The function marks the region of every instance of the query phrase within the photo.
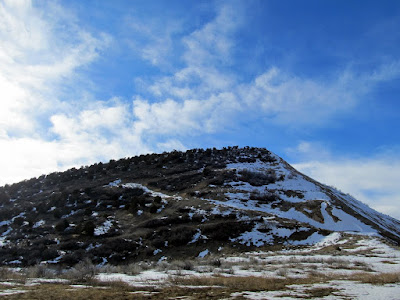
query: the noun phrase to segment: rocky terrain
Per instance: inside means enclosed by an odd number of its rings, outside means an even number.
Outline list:
[[[221,149],[196,149],[183,152],[174,151],[169,153],[143,155],[42,176],[0,188],[0,265],[24,267],[40,264],[52,264],[67,267],[72,266],[86,259],[98,266],[109,264],[116,265],[147,261],[159,262],[176,259],[187,259],[217,254],[229,254],[255,250],[281,250],[288,247],[297,248],[316,244],[335,232],[343,234],[359,234],[383,238],[389,243],[400,244],[400,221],[377,212],[350,196],[330,187],[317,182],[297,171],[278,156],[265,149],[229,147]]]

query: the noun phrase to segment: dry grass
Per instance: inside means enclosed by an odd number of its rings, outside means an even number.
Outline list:
[[[65,284],[43,284],[35,286],[16,287],[16,290],[21,291],[19,294],[7,295],[7,299],[40,300],[102,300],[111,299],[115,300],[146,299],[154,299],[158,300],[173,299],[192,299],[196,300],[205,299],[220,299],[230,297],[230,291],[223,289],[198,287],[200,288],[171,286],[160,290],[148,288],[133,288],[120,283],[119,281],[100,286],[88,286],[76,287]],[[6,288],[10,291],[10,286]]]
[[[54,299],[76,299],[80,300],[103,299],[123,300],[130,299],[176,299],[185,297],[188,299],[214,299],[229,298],[232,293],[246,291],[254,292],[265,291],[290,291],[290,285],[305,285],[310,287],[304,290],[305,298],[318,299],[332,294],[337,290],[332,287],[313,287],[309,285],[317,283],[326,283],[333,280],[350,280],[368,284],[381,285],[400,282],[400,273],[393,273],[373,274],[362,272],[346,276],[340,275],[318,273],[317,276],[311,276],[304,278],[290,278],[292,277],[281,278],[249,276],[222,276],[198,277],[171,277],[169,281],[171,285],[161,287],[135,288],[121,281],[100,282],[93,279],[88,279],[85,286],[78,288],[74,287],[69,284],[53,283],[45,283],[34,286],[17,285],[11,289],[22,290],[24,293],[7,296],[7,299],[41,299],[45,300]],[[10,289],[10,286],[5,286],[0,289]]]
[[[370,265],[362,261],[355,261],[351,262],[345,259],[334,257],[325,258],[321,257],[306,256],[302,257],[292,257],[286,261],[278,260],[266,260],[253,258],[237,262],[232,262],[222,261],[222,268],[229,264],[237,266],[244,270],[251,270],[258,271],[279,269],[278,270],[282,269],[308,269],[327,268],[337,270],[347,270],[368,271],[368,272],[372,271]],[[285,274],[277,274],[280,276],[285,276]]]
[[[314,289],[305,290],[305,293],[309,294],[310,297],[319,299],[319,298],[331,295],[334,291],[335,292],[340,290],[333,288],[312,288]]]
[[[52,268],[47,267],[49,266],[43,265],[35,265],[24,269],[25,276],[28,278],[54,278],[58,276],[59,274],[56,269]]]
[[[133,264],[122,265],[114,266],[116,265],[111,265],[107,264],[107,265],[101,267],[97,267],[97,272],[100,273],[120,273],[130,275],[137,275],[141,273],[143,271],[148,269],[153,266],[150,266],[144,263],[141,264],[137,263],[131,263]]]
[[[335,292],[339,291],[340,290],[333,288],[329,287],[323,288],[325,287],[317,287],[315,288],[307,289],[302,292],[301,300],[302,299],[320,299],[320,298],[328,296]],[[298,298],[300,297],[298,296],[294,296],[293,294],[289,293],[284,293],[279,295],[279,297]]]
[[[67,300],[71,299],[84,300],[93,300],[97,299],[101,300],[112,299],[147,299],[138,295],[130,295],[130,291],[119,288],[98,288],[94,287],[82,288],[74,288],[68,285],[58,284],[41,284],[41,285],[30,287],[26,287],[22,289],[18,286],[18,290],[24,290],[24,293],[20,293],[12,295],[8,295],[7,299],[50,300],[63,299]]]
[[[395,283],[399,283],[400,281],[400,273],[382,273],[376,274],[360,273],[355,276],[351,276],[353,277],[348,279],[352,280],[351,279],[362,282],[363,283],[367,283],[377,285],[381,285]]]
[[[1,280],[14,281],[20,282],[21,281],[25,281],[26,277],[24,274],[18,273],[5,267],[1,267],[0,270],[0,278]]]
[[[233,290],[263,291],[276,290],[280,290],[291,284],[312,284],[332,281],[333,280],[349,280],[358,281],[362,283],[379,284],[397,283],[400,282],[400,273],[385,273],[373,274],[364,272],[356,273],[351,275],[329,274],[324,274],[316,271],[315,273],[303,278],[296,278],[288,277],[284,278],[268,277],[248,276],[244,277],[240,276],[226,276],[202,277],[197,277],[183,278],[173,277],[170,279],[172,283],[176,285],[205,286],[210,286],[227,288]]]
[[[382,261],[382,263],[389,264],[397,264],[397,262],[387,260],[383,260],[385,261]]]
[[[244,277],[240,276],[216,276],[212,277],[202,277],[180,278],[175,277],[171,278],[171,282],[176,285],[202,286],[226,288],[232,291],[262,291],[281,290],[292,284],[308,284],[320,282],[324,282],[328,279],[323,276],[302,278],[279,278],[269,277],[247,276]]]

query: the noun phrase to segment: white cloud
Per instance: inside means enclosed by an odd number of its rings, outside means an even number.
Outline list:
[[[290,74],[286,74],[277,68],[274,67],[258,77],[250,84],[243,84],[239,90],[241,97],[248,106],[246,109],[255,109],[260,111],[268,117],[271,121],[287,125],[293,125],[297,126],[311,124],[329,124],[333,118],[344,113],[351,112],[359,105],[362,104],[362,98],[368,93],[381,83],[398,77],[400,73],[399,63],[395,62],[385,65],[379,66],[375,71],[370,74],[356,74],[348,69],[344,70],[337,78],[329,81],[321,81],[317,79],[301,78]]]
[[[316,149],[312,148],[313,143],[302,143],[299,148],[303,150],[303,154],[298,154],[297,159],[298,163],[292,164],[295,168],[309,176],[323,183],[334,186],[346,193],[348,193],[373,208],[384,213],[400,219],[400,193],[399,189],[400,175],[398,171],[400,168],[400,156],[381,152],[373,157],[349,158],[339,156],[335,157],[326,149],[322,150],[322,155],[317,154],[321,148],[318,143]],[[302,147],[307,144],[306,148]]]
[[[321,143],[315,142],[301,141],[296,147],[290,148],[285,149],[287,154],[292,158],[296,160],[300,160],[305,161],[317,159],[320,160],[324,160],[331,159],[332,153],[328,151],[327,146]]]
[[[265,122],[295,127],[300,126],[329,125],[337,116],[354,111],[358,105],[362,105],[362,98],[383,81],[395,78],[400,74],[391,64],[382,66],[371,74],[365,74],[358,76],[346,69],[336,80],[326,82],[289,75],[274,67],[257,77],[252,82],[239,84],[231,74],[209,68],[210,73],[205,69],[190,66],[180,70],[170,77],[165,77],[148,87],[158,96],[169,95],[170,97],[154,103],[140,99],[134,101],[134,113],[138,120],[135,127],[142,132],[172,134],[192,133],[194,130],[198,133],[206,133],[213,132],[231,125],[236,120],[245,120],[249,118],[260,118]]]
[[[129,106],[122,104],[117,100],[113,99],[108,103],[96,103],[96,108],[81,111],[77,116],[70,116],[63,114],[59,114],[51,116],[51,130],[57,138],[47,142],[42,138],[11,138],[6,135],[0,135],[0,147],[1,151],[0,162],[3,171],[0,180],[0,184],[18,181],[53,171],[60,171],[71,167],[90,164],[101,161],[107,161],[112,158],[117,159],[135,154],[150,152],[151,148],[144,144],[140,135],[135,135],[132,129],[133,124],[129,117]],[[159,146],[181,149],[185,147],[177,141],[170,140]]]
[[[179,141],[175,139],[170,139],[172,140],[167,140],[166,142],[158,143],[157,146],[158,150],[161,151],[172,151],[174,150],[183,151],[187,150],[187,147],[185,146]]]
[[[242,82],[228,66],[234,63],[232,55],[235,46],[234,39],[242,17],[238,8],[234,9],[234,5],[225,4],[218,8],[215,18],[182,39],[186,48],[183,54],[184,66],[168,76],[163,76],[147,85],[141,80],[142,88],[153,93],[158,101],[144,100],[139,95],[134,102],[135,128],[142,133],[170,135],[174,136],[186,134],[190,135],[214,132],[229,127],[238,120],[246,121],[250,118],[256,118],[267,124],[272,123],[284,126],[320,126],[329,125],[338,116],[353,112],[362,102],[363,97],[382,82],[390,80],[400,75],[399,62],[394,62],[379,66],[373,72],[358,74],[349,68],[343,70],[330,79],[312,78],[302,78],[273,66],[247,82]]]
[[[235,31],[241,23],[240,7],[239,3],[235,3],[235,5],[222,5],[219,9],[216,16],[213,20],[183,39],[183,41],[187,49],[183,56],[184,59],[189,66],[208,66],[218,64],[231,64],[231,49],[234,43],[232,38]]]
[[[60,140],[48,140],[47,124],[51,114],[59,115],[58,130],[67,134],[73,129],[78,130],[68,118],[62,118],[60,112],[80,110],[73,97],[79,94],[79,82],[74,82],[78,77],[77,69],[96,59],[102,49],[110,43],[110,37],[101,33],[97,37],[81,29],[73,15],[63,8],[52,2],[34,3],[30,1],[0,1],[0,88],[1,92],[0,105],[0,165],[2,170],[0,184],[20,180],[85,162],[83,158],[90,157],[79,144],[67,142],[67,138]],[[113,125],[112,113],[99,111],[101,118],[106,122],[106,126]],[[62,103],[63,90],[73,84],[74,88],[68,91],[70,96],[69,100]],[[97,118],[89,113],[83,119],[95,123]],[[112,151],[107,149],[108,145],[103,145],[107,153]],[[88,142],[85,148],[92,149]],[[66,128],[70,124],[73,128]]]
[[[151,104],[147,101],[140,99],[135,99],[133,103],[134,107],[134,116],[136,120],[134,124],[134,129],[137,134],[147,134],[186,135],[196,135],[224,130],[221,126],[225,125],[230,112],[234,113],[237,109],[237,98],[231,93],[222,93],[215,96],[211,96],[207,101],[195,100],[188,100],[181,102],[170,99],[160,102]]]
[[[79,28],[69,16],[65,10],[60,11],[59,6],[51,4],[38,8],[29,1],[5,1],[0,3],[0,87],[2,91],[0,117],[0,127],[4,130],[9,131],[13,134],[26,134],[30,135],[38,129],[38,117],[47,114],[59,105],[60,87],[66,85],[66,80],[71,80],[76,69],[91,62],[98,56],[98,52],[109,42],[108,36],[102,34],[97,38]],[[57,29],[64,24],[62,33]]]
[[[164,68],[165,67],[171,67],[169,60],[174,55],[173,51],[175,46],[174,44],[173,37],[183,31],[184,27],[182,23],[178,20],[163,19],[157,18],[150,19],[148,18],[144,21],[140,21],[140,16],[134,18],[131,16],[123,20],[129,30],[129,34],[132,38],[127,40],[129,47],[143,59],[151,63],[152,65]]]
[[[205,100],[214,94],[228,92],[237,83],[232,72],[224,72],[223,69],[232,64],[232,58],[231,51],[234,44],[233,38],[235,31],[240,25],[241,19],[239,2],[236,6],[226,4],[219,7],[215,18],[200,28],[185,36],[181,40],[185,48],[182,58],[185,64],[185,66],[177,70],[171,75],[160,78],[149,85],[148,90],[157,96],[163,96],[167,95],[181,100],[193,99],[200,99]]]
[[[59,147],[53,143],[31,138],[4,138],[0,137],[0,147],[1,151],[0,160],[0,165],[2,170],[0,180],[0,185],[19,181],[43,174],[49,173],[59,169],[58,163],[56,158],[59,154]]]
[[[130,110],[128,105],[120,103],[114,99],[107,105],[104,103],[97,103],[96,108],[81,111],[77,116],[69,116],[62,114],[55,115],[50,118],[53,125],[51,129],[58,137],[56,143],[72,151],[67,150],[59,158],[60,161],[65,161],[72,163],[76,160],[90,161],[103,160],[106,158],[119,158],[130,154],[148,151],[148,149],[141,140],[141,136],[136,134],[132,129],[133,124],[129,115]]]

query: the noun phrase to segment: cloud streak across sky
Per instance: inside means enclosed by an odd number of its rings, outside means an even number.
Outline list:
[[[361,22],[362,12],[354,16],[352,2],[344,16],[339,12],[328,13],[325,23],[313,15],[327,15],[324,5],[310,3],[292,10],[299,12],[295,16],[272,1],[208,1],[202,4],[183,5],[179,3],[118,1],[113,5],[106,2],[78,2],[4,1],[0,2],[0,74],[1,105],[0,116],[0,185],[59,170],[143,153],[198,147],[220,147],[228,145],[246,145],[266,147],[282,156],[308,174],[351,193],[375,208],[399,217],[400,192],[393,182],[400,159],[395,151],[388,157],[381,148],[398,149],[398,133],[391,130],[397,123],[395,113],[399,107],[395,86],[399,83],[400,57],[395,50],[400,45],[399,36],[395,34],[399,18],[400,6],[375,8],[369,1],[365,5],[365,13],[374,10],[370,24]],[[331,45],[324,46],[328,36],[335,40],[334,54]],[[349,14],[356,18],[352,25]],[[382,37],[383,30],[390,40]],[[295,20],[303,15],[304,20]]]

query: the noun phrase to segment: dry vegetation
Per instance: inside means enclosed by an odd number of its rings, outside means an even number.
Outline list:
[[[168,285],[151,288],[138,288],[132,287],[121,281],[100,282],[92,279],[84,282],[84,285],[73,285],[70,283],[43,283],[39,285],[29,284],[28,285],[18,284],[11,288],[10,285],[0,284],[0,290],[11,292],[6,298],[9,299],[61,299],[112,299],[116,300],[123,299],[176,299],[179,297],[188,297],[185,299],[220,299],[231,295],[238,292],[246,291],[250,292],[287,290],[290,291],[290,284],[311,286],[304,291],[308,299],[316,299],[330,295],[339,290],[332,287],[311,287],[312,284],[341,280],[349,280],[376,285],[380,285],[400,282],[400,273],[387,273],[379,274],[357,273],[351,276],[327,275],[310,276],[305,278],[270,278],[254,276],[244,276],[240,277],[230,276],[194,277],[186,277],[174,276],[170,278]],[[241,299],[240,296],[234,299]],[[285,297],[285,292],[281,295]],[[11,294],[14,290],[15,294]],[[289,292],[286,296],[290,296]]]
[[[195,260],[179,260],[158,263],[148,262],[115,266],[109,265],[101,267],[95,266],[88,260],[83,261],[69,269],[61,269],[56,266],[38,265],[24,269],[18,272],[7,268],[0,268],[0,295],[8,299],[115,299],[177,299],[181,297],[185,299],[245,299],[245,293],[254,293],[270,291],[280,291],[282,297],[292,297],[293,286],[303,285],[302,299],[319,299],[328,295],[336,296],[339,289],[333,284],[329,287],[330,282],[347,281],[358,282],[362,284],[382,285],[400,283],[400,272],[384,273],[374,272],[369,264],[363,261],[354,260],[351,262],[344,257],[325,257],[310,255],[296,255],[283,261],[273,253],[269,256],[258,255],[254,257],[246,253],[238,260],[232,261],[222,257],[212,256]],[[149,281],[146,287],[130,285],[120,279],[111,279],[107,281],[99,281],[95,275],[99,273],[116,273],[134,275],[139,274],[147,270],[152,270],[170,275],[167,279],[156,281]],[[239,270],[246,270],[260,272],[255,276],[241,275]],[[298,276],[293,270],[303,270],[302,276]],[[390,258],[382,259],[383,263],[390,261],[395,264]],[[197,275],[187,275],[195,271]],[[321,283],[328,286],[319,286]],[[269,271],[271,275],[264,274]]]

